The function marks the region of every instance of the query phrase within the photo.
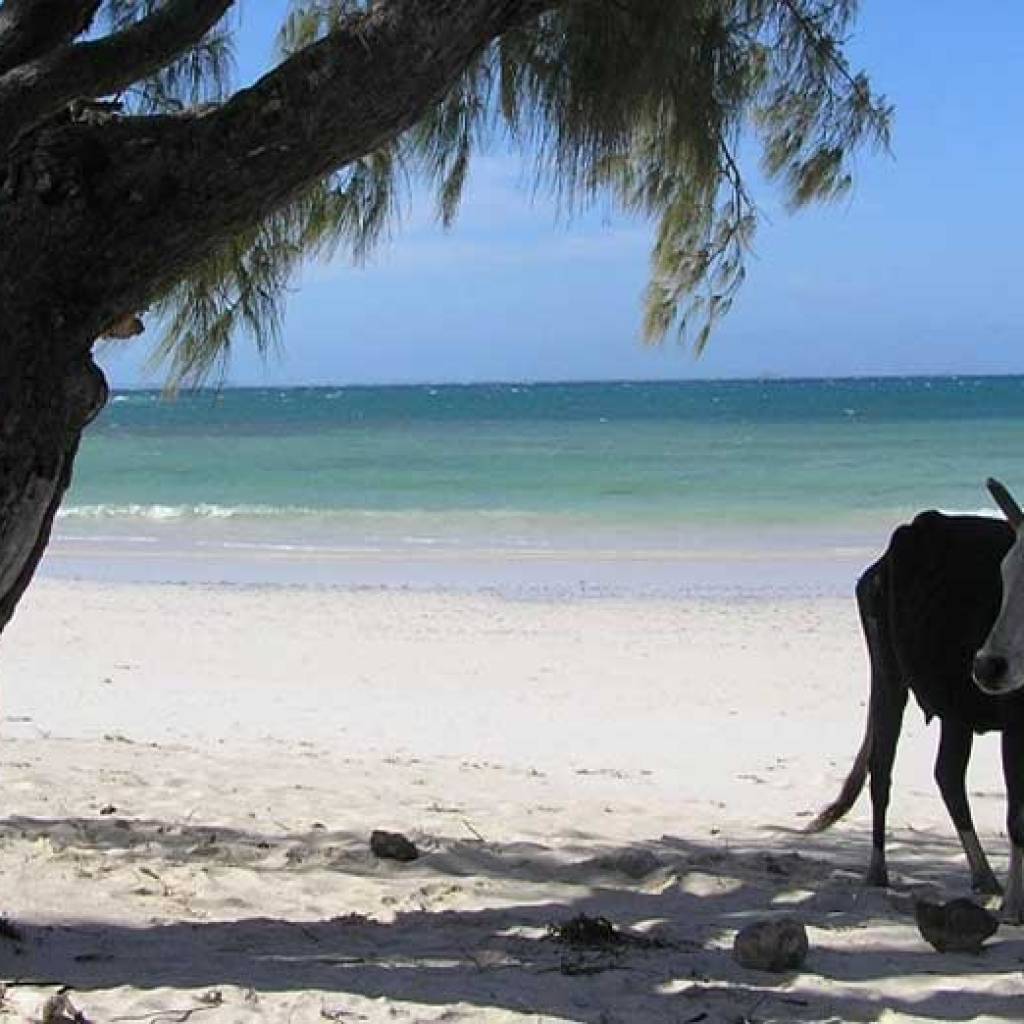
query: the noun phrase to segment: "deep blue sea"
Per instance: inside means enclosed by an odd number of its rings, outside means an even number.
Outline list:
[[[163,577],[177,556],[198,560],[301,557],[307,573],[319,579],[317,562],[488,560],[616,561],[618,556],[708,563],[720,555],[740,565],[765,553],[806,561],[837,555],[859,564],[896,523],[924,507],[976,512],[988,508],[983,479],[994,474],[1024,492],[1024,377],[887,379],[239,389],[182,394],[170,399],[151,391],[118,392],[87,435],[58,526],[58,551],[71,560],[99,551],[120,564],[159,549]],[[402,582],[397,563],[387,581]],[[363,580],[341,573],[342,583]]]

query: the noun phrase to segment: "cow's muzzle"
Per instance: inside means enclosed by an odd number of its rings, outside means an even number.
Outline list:
[[[1007,678],[1008,662],[1002,656],[978,653],[973,660],[973,676],[974,680],[981,690],[990,694],[998,694],[1004,692],[1007,687]]]

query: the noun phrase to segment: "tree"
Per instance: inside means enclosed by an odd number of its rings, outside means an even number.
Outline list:
[[[147,309],[166,327],[160,350],[175,381],[197,381],[222,359],[240,330],[264,346],[274,339],[281,295],[295,266],[310,255],[346,245],[357,259],[381,236],[403,176],[420,174],[436,185],[441,219],[453,218],[472,154],[488,139],[500,135],[534,161],[537,182],[553,188],[569,209],[605,195],[657,222],[644,334],[655,340],[677,325],[700,347],[738,288],[757,213],[740,171],[740,140],[759,139],[767,175],[780,180],[793,206],[840,194],[848,187],[850,155],[864,142],[886,143],[890,111],[846,61],[841,42],[854,14],[855,0],[296,0],[281,34],[281,62],[254,86],[230,94],[224,81],[232,13],[240,0],[1,0],[0,22],[0,630],[8,622],[38,563],[71,472],[82,431],[107,401],[107,386],[91,355],[98,338],[136,334]]]

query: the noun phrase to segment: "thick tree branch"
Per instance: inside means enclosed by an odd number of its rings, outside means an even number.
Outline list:
[[[30,274],[54,283],[49,319],[77,323],[88,345],[105,326],[128,311],[145,307],[161,287],[174,281],[226,239],[276,209],[324,175],[376,149],[422,117],[486,44],[503,32],[553,5],[556,0],[389,0],[292,57],[252,87],[205,116],[119,119],[100,125],[47,125],[23,139],[17,146],[0,199],[0,236],[8,240],[0,254],[0,282],[25,275],[25,250],[33,263]],[[40,231],[47,237],[44,247],[36,244]]]
[[[0,8],[0,75],[20,64],[40,58],[56,48],[70,42],[88,29],[102,0],[5,0]]]
[[[147,17],[121,31],[101,39],[63,47],[37,60],[20,65],[0,77],[0,152],[6,149],[18,134],[80,97],[98,97],[118,92],[164,67],[183,51],[198,42],[221,18],[237,0],[169,0],[166,4]]]

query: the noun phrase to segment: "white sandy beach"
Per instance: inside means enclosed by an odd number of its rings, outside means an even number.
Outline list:
[[[866,669],[853,602],[833,598],[517,600],[485,593],[95,583],[39,580],[0,647],[3,722],[0,904],[21,935],[0,941],[6,1020],[39,1019],[45,1000],[66,984],[72,1004],[91,1021],[501,1021],[656,1022],[1022,1019],[1024,936],[1005,925],[982,956],[936,954],[920,939],[909,913],[911,894],[964,895],[967,872],[930,775],[935,736],[911,709],[898,761],[891,819],[893,892],[864,891],[859,882],[867,857],[868,797],[831,833],[808,839],[795,829],[835,794],[863,730]],[[808,924],[812,949],[804,972],[779,977],[742,970],[729,955],[735,931],[750,920],[786,910]],[[1006,860],[997,740],[979,740],[970,778],[979,830],[1001,872]],[[573,951],[547,937],[547,928],[583,912],[664,942],[611,954]],[[376,828],[400,830],[416,841],[424,856],[409,865],[378,861],[368,851],[368,834]]]

